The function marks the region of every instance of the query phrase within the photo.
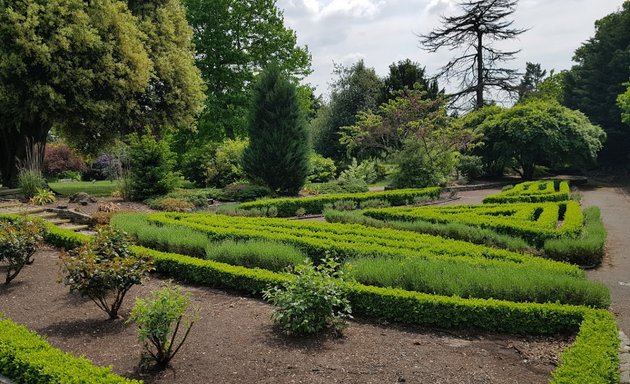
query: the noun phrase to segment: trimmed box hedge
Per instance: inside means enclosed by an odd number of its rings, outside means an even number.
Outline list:
[[[559,203],[525,203],[478,205],[468,205],[441,207],[405,207],[374,209],[363,210],[364,215],[380,220],[389,221],[415,221],[420,220],[435,223],[458,223],[490,229],[502,234],[518,237],[537,247],[541,248],[546,240],[567,237],[579,237],[583,226],[583,216],[579,204],[573,200]],[[558,227],[560,220],[563,224]]]
[[[486,197],[483,202],[488,204],[493,203],[539,202],[549,202],[566,201],[570,199],[570,189],[568,181],[548,180],[543,181],[534,181],[521,183],[506,191]]]
[[[305,214],[321,214],[324,210],[325,206],[329,204],[333,204],[340,201],[351,201],[357,204],[371,200],[380,200],[386,202],[392,206],[409,205],[414,203],[414,199],[421,197],[436,199],[440,196],[441,188],[437,187],[419,189],[406,189],[377,192],[338,194],[329,194],[311,197],[293,198],[264,199],[240,204],[239,208],[247,210],[253,209],[266,210],[275,207],[278,217],[287,217],[296,216],[297,210],[303,210]]]
[[[76,357],[51,346],[41,337],[24,327],[16,324],[8,319],[0,319],[0,373],[16,383],[37,384],[57,383],[62,384],[84,383],[97,384],[141,384],[141,381],[127,379],[112,373],[110,367],[97,367],[84,357]]]

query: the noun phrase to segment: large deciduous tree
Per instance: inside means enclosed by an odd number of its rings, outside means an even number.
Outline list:
[[[255,181],[262,182],[270,187],[273,191],[282,195],[297,195],[304,184],[309,171],[309,156],[310,148],[308,132],[302,111],[299,106],[296,87],[282,71],[277,64],[272,63],[262,74],[255,87],[250,115],[249,128],[250,143],[243,156],[243,167],[248,176]]]
[[[69,134],[85,135],[88,130],[91,136],[98,138],[109,134],[109,124],[116,124],[125,113],[125,104],[129,94],[140,93],[148,86],[153,67],[143,44],[143,37],[125,3],[115,0],[95,0],[88,3],[82,0],[28,0],[30,1],[0,2],[0,169],[3,185],[14,185],[17,176],[16,159],[24,159],[29,145],[44,144],[51,128],[59,127]]]
[[[335,73],[339,77],[332,85],[329,107],[320,109],[319,115],[315,120],[312,129],[315,150],[322,155],[339,161],[346,158],[345,148],[340,142],[341,127],[355,125],[356,117],[359,112],[377,108],[381,102],[384,86],[383,80],[377,75],[373,68],[367,68],[362,59],[350,67],[337,66]]]
[[[396,63],[392,63],[389,67],[389,73],[385,80],[385,95],[384,100],[390,100],[398,97],[398,91],[402,91],[406,89],[414,89],[417,83],[424,88],[428,97],[433,99],[437,98],[440,93],[438,85],[437,79],[429,79],[426,75],[426,70],[418,63],[414,62],[408,59]]]
[[[211,139],[231,138],[246,135],[248,105],[250,98],[250,89],[256,75],[271,61],[278,62],[282,69],[296,79],[301,79],[310,73],[311,58],[306,47],[298,47],[295,32],[284,25],[283,15],[276,5],[276,0],[183,0],[188,12],[188,19],[194,31],[194,41],[197,51],[197,63],[207,87],[207,107],[199,122],[200,138]]]
[[[421,35],[421,45],[432,54],[443,48],[454,50],[461,50],[460,55],[453,58],[444,66],[438,76],[459,81],[459,89],[450,96],[454,105],[472,104],[476,109],[482,108],[487,103],[494,92],[514,93],[518,75],[517,71],[501,66],[506,62],[512,60],[519,50],[503,50],[495,46],[494,42],[514,39],[526,30],[513,27],[513,20],[508,19],[515,11],[518,0],[465,0],[457,2],[462,14],[454,16],[442,17],[442,26],[425,35]]]
[[[603,160],[616,164],[630,161],[628,154],[628,149],[630,145],[630,124],[622,122],[620,109],[616,102],[617,97],[626,90],[625,84],[630,78],[630,1],[625,1],[619,11],[606,16],[595,23],[595,35],[584,43],[576,50],[573,59],[576,63],[564,78],[564,105],[582,111],[595,123],[601,126],[608,133],[608,140],[602,152]]]
[[[533,99],[502,111],[492,110],[478,128],[485,134],[484,157],[489,158],[496,164],[512,168],[521,174],[524,179],[532,179],[536,165],[552,167],[586,167],[594,164],[606,138],[605,132],[598,125],[593,125],[582,112],[569,109],[551,101]]]

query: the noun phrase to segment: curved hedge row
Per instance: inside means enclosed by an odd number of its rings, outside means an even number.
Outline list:
[[[94,366],[90,361],[83,357],[76,357],[51,346],[42,338],[35,333],[7,319],[0,319],[0,373],[17,383],[40,384],[57,383],[70,384],[74,383],[107,384],[139,384],[141,381],[127,379],[112,373],[110,368]]]
[[[521,238],[540,248],[546,240],[564,237],[578,237],[583,227],[583,216],[579,204],[573,201],[558,203],[529,203],[478,205],[468,205],[444,207],[408,207],[373,209],[368,209],[363,212],[366,216],[381,220],[390,221],[394,220],[403,221],[410,221],[421,220],[436,223],[460,223],[490,229],[500,233]],[[563,220],[562,225],[558,227],[559,220]]]
[[[340,201],[350,201],[354,202],[358,205],[364,202],[372,200],[379,200],[387,202],[392,206],[396,206],[413,204],[415,199],[422,197],[436,199],[440,197],[441,188],[437,187],[417,189],[406,189],[377,192],[372,192],[348,194],[329,194],[317,196],[298,198],[288,198],[266,199],[240,204],[239,208],[247,210],[254,209],[267,210],[273,207],[277,208],[277,215],[280,217],[287,217],[296,216],[297,210],[304,210],[304,214],[322,214],[326,205],[333,204]]]
[[[580,384],[586,382],[592,383],[611,384],[619,382],[619,342],[615,319],[607,311],[591,309],[584,307],[553,304],[516,303],[494,300],[457,298],[422,294],[395,289],[372,287],[352,283],[349,287],[354,314],[397,322],[460,329],[482,329],[490,331],[500,331],[518,334],[553,334],[578,332],[575,343],[561,356],[560,364],[551,378],[552,384]],[[271,284],[277,284],[293,277],[289,275],[260,270],[254,270],[186,256],[161,252],[141,247],[134,247],[133,251],[153,257],[157,272],[192,283],[259,294]],[[63,229],[49,233],[47,240],[71,248],[88,239],[86,236],[73,234]]]
[[[566,201],[570,199],[570,189],[568,181],[547,180],[545,181],[534,181],[521,183],[506,191],[486,197],[483,201],[485,203],[506,203],[529,202],[549,202]]]

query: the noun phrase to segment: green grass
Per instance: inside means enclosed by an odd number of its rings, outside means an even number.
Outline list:
[[[55,192],[65,197],[66,197],[79,192],[85,192],[92,196],[101,197],[110,196],[118,187],[118,183],[106,180],[105,181],[85,182],[82,181],[78,182],[53,182],[49,183],[50,188]]]

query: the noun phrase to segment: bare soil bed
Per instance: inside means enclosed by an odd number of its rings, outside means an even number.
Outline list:
[[[45,336],[53,346],[78,355],[84,355],[98,365],[112,365],[115,372],[124,376],[140,378],[149,383],[391,383],[399,382],[418,383],[546,383],[556,363],[558,354],[573,341],[568,338],[524,337],[459,332],[455,333],[416,327],[404,327],[364,322],[352,322],[343,338],[319,337],[295,339],[275,333],[270,317],[273,308],[259,300],[201,287],[184,286],[191,293],[200,316],[191,333],[189,340],[176,357],[170,369],[158,374],[139,374],[136,368],[141,351],[135,327],[120,320],[111,321],[90,301],[69,293],[66,287],[58,283],[58,251],[47,248],[36,253],[34,264],[25,268],[12,285],[0,287],[0,311],[13,320]],[[121,311],[123,317],[127,315],[135,298],[159,288],[164,279],[154,276],[141,286],[132,288]]]

